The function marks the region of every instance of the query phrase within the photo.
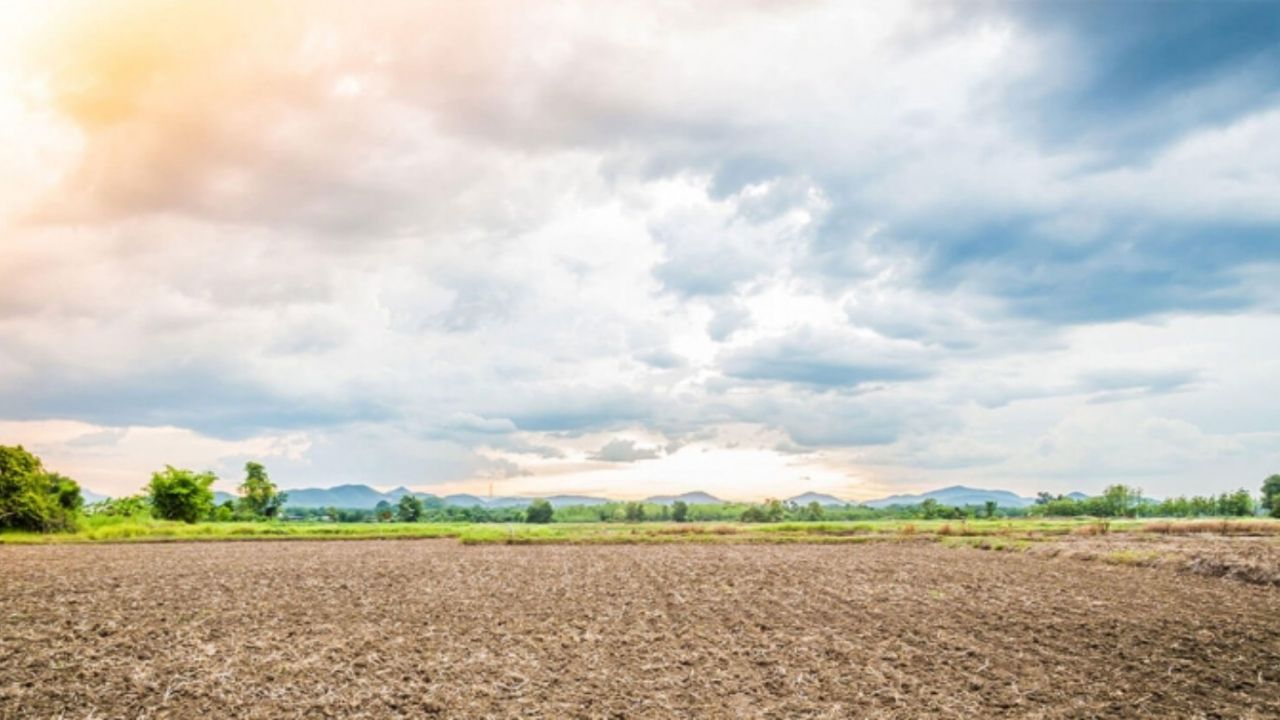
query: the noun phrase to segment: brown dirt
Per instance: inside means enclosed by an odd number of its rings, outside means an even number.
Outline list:
[[[897,718],[1280,717],[1280,590],[1125,565],[911,544],[836,546],[754,546],[464,547],[448,541],[0,547],[0,718],[371,717],[748,717]]]
[[[1280,587],[1280,541],[1273,537],[1248,537],[1201,535],[1193,537],[1139,534],[1118,534],[1102,537],[1068,537],[1031,545],[1028,550],[1034,554],[1122,564],[1130,564],[1161,568],[1191,574],[1222,578],[1250,584]]]

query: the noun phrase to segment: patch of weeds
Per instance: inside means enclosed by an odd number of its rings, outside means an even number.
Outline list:
[[[1102,560],[1109,564],[1119,565],[1148,566],[1156,564],[1160,557],[1160,552],[1125,549],[1113,551],[1101,556]]]

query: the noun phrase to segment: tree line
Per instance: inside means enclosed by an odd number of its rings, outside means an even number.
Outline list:
[[[930,498],[918,504],[873,508],[852,503],[844,505],[799,504],[772,499],[756,503],[690,504],[680,500],[671,504],[616,502],[555,508],[546,499],[535,499],[526,507],[493,508],[448,506],[441,499],[404,495],[395,503],[383,501],[371,510],[328,508],[289,508],[287,519],[345,522],[678,522],[736,521],[758,523],[793,521],[853,521],[883,519],[958,519],[1033,516],[1042,517],[1165,517],[1250,516],[1261,512],[1280,519],[1280,473],[1264,480],[1260,500],[1244,489],[1215,496],[1176,497],[1158,501],[1144,498],[1141,489],[1113,484],[1097,497],[1077,498],[1040,493],[1031,508],[998,507],[993,501],[980,506],[948,506]],[[80,487],[73,479],[45,469],[40,459],[20,446],[0,446],[0,528],[45,532],[74,530],[83,514],[136,517],[142,515],[188,523],[284,519],[288,495],[273,482],[261,462],[246,462],[237,498],[218,504],[212,489],[217,475],[169,466],[153,473],[142,493],[85,506]]]
[[[1252,494],[1244,488],[1214,496],[1180,496],[1158,501],[1142,497],[1142,489],[1121,485],[1110,486],[1098,497],[1076,498],[1040,493],[1030,511],[1031,515],[1058,517],[1086,516],[1115,518],[1168,517],[1188,518],[1201,517],[1245,517],[1257,515],[1259,509],[1276,517],[1280,517],[1280,475],[1274,475],[1264,480],[1261,502],[1256,502]]]
[[[236,499],[216,505],[212,486],[218,479],[212,472],[200,472],[168,466],[154,473],[142,494],[98,502],[86,508],[80,486],[72,479],[45,469],[41,460],[21,446],[0,446],[0,528],[44,532],[75,530],[84,513],[133,517],[145,515],[161,519],[193,523],[201,521],[266,520],[279,517],[287,497],[270,479],[263,465],[254,461],[245,464],[245,476]]]

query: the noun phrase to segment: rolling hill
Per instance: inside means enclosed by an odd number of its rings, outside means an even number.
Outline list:
[[[688,504],[724,504],[724,501],[707,493],[699,491],[695,491],[677,495],[664,495],[654,496],[644,499],[643,502],[647,503],[663,505],[670,505],[677,501],[682,501]]]
[[[973,488],[957,485],[916,495],[907,494],[891,496],[861,503],[869,507],[882,508],[897,505],[913,505],[921,503],[927,499],[934,499],[940,504],[952,506],[963,506],[967,505],[980,506],[989,501],[995,501],[998,506],[1020,508],[1035,504],[1033,499],[1020,496],[1008,490]]]
[[[852,504],[852,501],[843,500],[828,494],[809,492],[808,492],[786,499],[785,502],[800,505],[807,505],[812,502],[816,502],[820,505],[827,506]]]

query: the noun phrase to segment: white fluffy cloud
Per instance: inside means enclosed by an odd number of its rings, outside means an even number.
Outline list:
[[[1107,479],[1141,476],[1149,493],[1235,488],[1276,469],[1267,440],[1280,417],[1259,398],[1276,389],[1277,307],[1269,280],[1280,265],[1274,153],[1262,140],[1277,123],[1275,107],[1221,100],[1259,65],[1231,59],[1179,79],[1225,110],[1213,117],[1170,116],[1160,142],[1129,148],[1101,129],[1151,111],[1113,98],[1090,68],[1061,65],[1064,32],[1080,43],[1121,43],[1062,24],[1052,33],[1020,6],[889,3],[620,3],[615,5],[393,2],[356,10],[345,4],[74,2],[35,5],[0,61],[0,132],[19,139],[0,154],[0,441],[29,443],[96,490],[126,492],[163,462],[232,471],[247,456],[264,457],[286,486],[348,482],[516,492],[583,487],[623,496],[697,487],[729,496],[785,495],[811,487],[857,497],[948,482],[1094,491]],[[1066,143],[1039,119],[1059,106],[1094,130]]]

